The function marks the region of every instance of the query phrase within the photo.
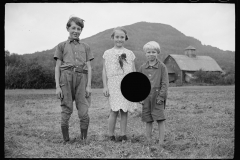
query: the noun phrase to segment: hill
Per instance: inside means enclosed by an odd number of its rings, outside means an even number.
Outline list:
[[[229,51],[224,51],[212,46],[208,45],[204,45],[198,40],[192,37],[187,36],[182,33],[170,25],[158,23],[140,22],[125,26],[124,26],[128,32],[129,40],[125,42],[125,48],[132,50],[136,56],[136,70],[145,60],[145,56],[142,50],[143,45],[149,41],[155,41],[160,44],[162,53],[159,58],[164,61],[168,54],[184,54],[184,49],[190,45],[196,47],[196,55],[206,55],[211,57],[217,61],[217,62],[223,70],[235,70],[235,52]],[[88,38],[82,39],[82,41],[87,43],[91,48],[91,50],[95,58],[92,63],[93,67],[93,81],[95,81],[97,86],[101,83],[102,61],[102,56],[105,50],[112,48],[114,44],[110,37],[112,32],[113,28],[101,32]],[[53,59],[53,56],[55,48],[40,52],[36,52],[32,54],[28,54],[22,55],[27,59],[31,59],[35,58],[39,63],[51,68],[55,66],[55,63]]]

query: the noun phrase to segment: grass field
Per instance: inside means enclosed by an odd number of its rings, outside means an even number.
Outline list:
[[[145,140],[145,125],[141,121],[141,113],[138,111],[128,116],[127,142],[112,142],[107,139],[108,127],[107,122],[109,111],[107,100],[103,95],[100,89],[94,90],[92,94],[92,104],[90,109],[89,107],[90,123],[88,137],[88,143],[84,145],[78,140],[73,140],[67,145],[62,144],[62,136],[60,126],[60,102],[56,97],[55,90],[5,90],[5,117],[4,146],[5,158],[193,158],[234,158],[235,104],[235,86],[195,86],[191,87],[170,87],[166,110],[167,119],[164,146],[164,150],[160,152],[158,145],[153,143],[149,146],[143,145]],[[79,122],[75,106],[70,121],[70,138],[78,137],[80,133]],[[154,122],[153,139],[157,140],[157,124]],[[120,132],[119,117],[118,119],[115,131],[117,138]]]

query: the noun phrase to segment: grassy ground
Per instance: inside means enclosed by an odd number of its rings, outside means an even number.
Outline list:
[[[73,140],[67,145],[62,144],[62,137],[60,127],[60,102],[55,95],[55,90],[5,90],[5,147],[4,149],[6,158],[99,158],[234,158],[234,132],[235,128],[234,123],[235,105],[235,86],[197,87],[193,87],[173,87],[169,88],[169,97],[167,101],[166,116],[167,114],[164,150],[160,151],[157,144],[152,143],[151,147],[144,145],[145,138],[144,134],[145,126],[141,121],[141,114],[138,110],[133,114],[129,114],[128,121],[128,141],[124,142],[112,142],[108,140],[107,135],[107,120],[109,112],[109,107],[106,99],[102,94],[101,90],[94,90],[92,97],[92,105],[89,110],[90,120],[88,139],[88,143],[84,145],[78,140]],[[80,133],[78,116],[75,108],[70,120],[70,138],[78,137]],[[157,124],[154,122],[153,139],[157,141]],[[117,138],[120,132],[119,117],[118,119],[115,131]]]

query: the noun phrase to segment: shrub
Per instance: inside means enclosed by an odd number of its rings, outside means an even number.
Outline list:
[[[235,84],[235,74],[228,74],[228,75],[224,77],[224,83],[228,85]]]
[[[32,63],[19,64],[21,65],[7,66],[5,69],[5,88],[10,89],[20,89],[24,88],[29,89],[37,89],[54,88],[55,86],[54,71],[49,69],[44,68],[37,63],[35,62],[30,62]]]
[[[194,81],[193,79],[193,83],[199,83],[203,84],[203,83],[215,85],[230,85],[235,84],[235,74],[229,73],[231,74],[227,73],[225,75],[221,75],[223,74],[219,72],[208,72],[200,70],[198,71],[197,71],[192,75],[197,78]]]

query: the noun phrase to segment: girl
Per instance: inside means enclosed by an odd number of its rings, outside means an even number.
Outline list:
[[[109,132],[110,140],[114,141],[115,139],[114,132],[117,118],[119,111],[121,116],[120,126],[121,134],[118,141],[127,140],[126,134],[127,120],[127,114],[130,107],[134,106],[134,103],[129,101],[123,97],[122,93],[120,88],[121,82],[125,75],[131,72],[135,72],[136,71],[134,62],[135,56],[133,52],[125,48],[124,47],[124,42],[128,40],[127,31],[122,27],[118,27],[112,30],[111,38],[114,43],[114,47],[105,51],[103,55],[103,72],[102,70],[103,86],[104,86],[103,91],[104,96],[109,97],[109,102],[111,110],[110,109],[109,124]]]

